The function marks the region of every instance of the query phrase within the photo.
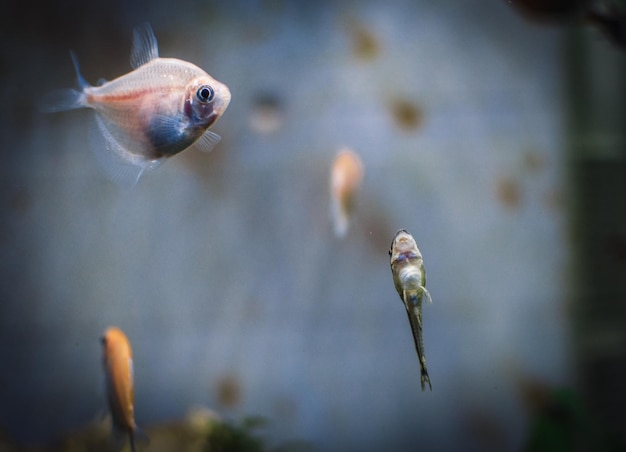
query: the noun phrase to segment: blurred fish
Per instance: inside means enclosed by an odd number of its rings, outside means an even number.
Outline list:
[[[207,130],[212,125],[222,116],[230,101],[231,95],[227,86],[213,78],[202,69],[188,62],[171,58],[159,58],[156,39],[148,23],[135,28],[131,53],[131,65],[135,70],[116,79],[97,86],[90,86],[81,75],[75,55],[71,54],[77,75],[80,90],[68,89],[55,91],[45,99],[42,107],[43,111],[54,112],[87,107],[95,110],[97,125],[106,145],[94,146],[98,159],[113,180],[133,185],[138,181],[144,171],[156,168],[161,162],[195,144],[203,150],[208,151],[220,140],[219,135]]]
[[[330,204],[330,215],[336,237],[344,237],[347,232],[349,225],[349,218],[353,208],[354,196],[360,186],[364,172],[363,165],[359,157],[352,151],[348,149],[341,150],[335,159],[331,169],[330,188],[331,195]]]
[[[431,392],[432,387],[426,366],[426,361],[422,333],[422,301],[432,302],[431,296],[425,287],[426,279],[422,256],[412,235],[405,230],[399,230],[393,239],[389,253],[392,274],[395,287],[403,302],[408,315],[419,360],[421,372],[421,389],[425,391],[425,382],[429,385]]]
[[[115,432],[122,434],[128,434],[131,450],[135,452],[135,435],[137,428],[134,417],[134,381],[132,351],[128,338],[123,331],[116,327],[109,327],[102,336],[103,352],[103,362],[108,400]]]

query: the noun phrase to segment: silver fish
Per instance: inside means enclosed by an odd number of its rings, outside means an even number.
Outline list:
[[[426,287],[426,276],[422,256],[412,235],[405,230],[399,230],[393,239],[389,253],[391,270],[395,287],[402,300],[408,315],[421,370],[421,389],[424,390],[427,382],[431,391],[433,390],[427,370],[422,333],[422,301],[432,303],[432,299]]]
[[[44,101],[43,110],[50,112],[62,111],[87,107],[95,110],[97,126],[104,140],[104,146],[96,144],[94,148],[99,161],[109,176],[118,181],[135,185],[145,170],[155,169],[166,159],[196,144],[202,150],[208,151],[220,140],[220,136],[208,130],[222,115],[230,102],[231,96],[228,86],[216,80],[203,70],[191,63],[177,59],[159,57],[156,39],[149,25],[145,24],[134,29],[131,59],[132,71],[100,86],[89,86],[80,73],[75,55],[72,55],[80,90],[66,89],[53,92]]]

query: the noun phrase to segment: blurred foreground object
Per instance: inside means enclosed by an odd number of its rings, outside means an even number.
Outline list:
[[[135,452],[135,433],[137,429],[134,416],[134,381],[132,351],[128,338],[123,331],[116,327],[109,327],[102,336],[103,354],[103,362],[108,400],[111,413],[114,431],[121,435],[128,434],[131,450]]]
[[[589,24],[597,28],[615,45],[626,51],[626,3],[622,0],[508,0],[525,18],[537,22],[556,24],[567,24],[576,22]]]

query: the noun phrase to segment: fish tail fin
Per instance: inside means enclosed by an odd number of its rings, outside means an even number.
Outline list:
[[[82,108],[86,105],[84,100],[85,96],[83,92],[73,89],[59,89],[46,94],[42,102],[39,107],[42,112],[47,113],[52,113]]]
[[[349,217],[348,213],[344,207],[341,202],[336,196],[332,196],[330,206],[330,215],[333,226],[334,236],[339,239],[343,238],[346,236],[349,226]]]
[[[129,431],[129,440],[131,452],[136,452],[136,444],[138,443],[142,448],[147,446],[150,444],[150,440],[146,433],[142,429],[135,425],[134,429]]]
[[[431,391],[432,391],[432,387],[428,373],[425,364],[421,367],[421,385],[422,391],[425,391],[425,385],[427,382],[430,390]]]
[[[75,69],[77,79],[80,90],[83,92],[86,87],[90,87],[91,85],[85,80],[80,71],[79,62],[78,64],[78,59],[74,51],[70,51],[70,55]]]
[[[40,105],[41,112],[50,113],[64,111],[81,108],[85,106],[85,88],[91,87],[90,86],[83,77],[80,72],[76,55],[72,50],[70,53],[76,72],[79,89],[61,89],[53,91],[47,94]]]
[[[407,312],[411,326],[413,336],[416,350],[418,356],[420,368],[420,378],[422,391],[425,391],[426,382],[428,384],[429,388],[432,392],[432,387],[426,365],[426,361],[423,340],[421,307],[422,303],[421,298],[416,296],[411,295],[407,301]]]

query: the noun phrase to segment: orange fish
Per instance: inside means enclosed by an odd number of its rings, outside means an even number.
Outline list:
[[[354,202],[354,195],[359,188],[363,178],[364,172],[363,165],[359,157],[352,151],[348,149],[344,149],[338,153],[334,161],[331,171],[330,184],[331,200],[330,198],[330,212],[331,220],[333,224],[334,232],[337,237],[343,237],[347,232],[349,225],[349,218],[351,214]]]
[[[132,352],[129,340],[123,331],[116,327],[109,327],[104,333],[101,340],[103,345],[103,362],[106,382],[107,394],[114,430],[123,434],[128,434],[131,450],[135,452],[135,433],[137,429],[134,417],[134,393]]]
[[[149,24],[135,28],[131,53],[131,65],[134,70],[109,82],[105,82],[99,86],[90,86],[80,74],[76,58],[72,53],[80,90],[66,89],[53,92],[42,102],[42,110],[52,112],[83,108],[90,108],[96,111],[96,123],[104,141],[99,140],[93,147],[97,158],[112,179],[133,185],[137,182],[144,171],[156,168],[166,159],[196,144],[201,149],[209,151],[220,139],[219,135],[207,130],[222,116],[232,98],[228,87],[194,64],[174,58],[159,58],[156,39]]]

